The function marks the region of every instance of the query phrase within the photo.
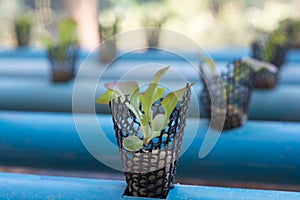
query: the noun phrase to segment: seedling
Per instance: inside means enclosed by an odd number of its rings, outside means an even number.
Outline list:
[[[275,31],[271,34],[270,34],[267,40],[268,41],[263,41],[265,42],[265,46],[262,48],[264,49],[263,58],[262,60],[268,62],[272,62],[272,61],[276,56],[277,50],[280,46],[284,46],[287,42],[287,38],[286,35],[279,31]]]
[[[75,21],[71,19],[67,18],[62,20],[58,23],[57,32],[57,36],[56,38],[50,37],[44,37],[43,40],[48,49],[53,55],[58,60],[62,62],[62,61],[66,59],[66,51],[69,47],[71,45],[77,44],[77,25]]]
[[[299,48],[300,46],[300,20],[298,19],[287,18],[279,23],[279,26],[276,31],[287,36],[289,45],[289,47],[294,47]]]
[[[32,25],[32,21],[29,16],[23,15],[16,18],[15,25],[15,30],[17,38],[18,45],[19,47],[24,46],[25,46],[29,45],[30,39],[31,29]]]
[[[164,88],[158,86],[159,82],[166,72],[168,71],[169,67],[165,67],[157,72],[152,79],[145,91],[141,91],[139,84],[135,81],[119,82],[113,82],[105,83],[104,86],[107,90],[106,92],[99,97],[96,101],[96,103],[101,104],[108,104],[112,101],[118,98],[122,101],[135,116],[140,124],[140,131],[143,135],[143,139],[141,139],[137,136],[134,135],[126,137],[123,141],[122,144],[126,150],[131,151],[137,151],[143,148],[144,144],[146,147],[152,139],[160,135],[162,130],[166,127],[169,121],[170,116],[172,112],[186,91],[186,87],[169,93],[163,98],[165,92]],[[164,110],[164,113],[153,116],[153,112],[151,108],[153,104],[162,98],[161,105]],[[124,100],[129,99],[129,102],[128,102]]]
[[[141,7],[142,7],[142,15],[141,26],[146,28],[145,29],[146,39],[147,40],[148,48],[150,49],[159,47],[160,42],[161,28],[163,28],[168,21],[175,16],[174,12],[170,9],[167,8],[171,8],[170,7],[166,1],[150,1],[148,2],[144,2]]]
[[[47,47],[47,52],[50,63],[52,70],[52,82],[65,82],[71,80],[74,76],[74,72],[77,60],[78,51],[79,47],[77,41],[77,26],[76,22],[72,19],[68,18],[63,18],[65,19],[60,20],[57,26],[53,26],[51,30],[48,31],[52,33],[52,35],[42,37],[44,43]]]
[[[67,18],[60,20],[57,26],[58,27],[53,27],[53,29],[49,30],[52,34],[48,36],[41,36],[41,39],[44,44],[48,49],[49,53],[57,60],[61,62],[65,60],[67,55],[65,53],[70,46],[71,45],[77,44],[77,26],[76,22],[72,19],[68,18]],[[55,37],[52,36],[54,35]]]
[[[111,10],[106,10],[100,13],[102,14],[99,17],[99,30],[101,42],[102,42],[100,50],[100,61],[103,63],[108,63],[114,60],[116,56],[117,52],[117,48],[116,39],[114,36],[115,35],[119,32],[121,18]]]
[[[115,14],[111,11],[107,10],[109,11],[103,11],[99,17],[99,29],[101,42],[102,42],[117,34],[119,30],[120,20],[120,18]]]
[[[200,55],[201,59],[208,65],[210,72],[209,74],[205,72],[201,65],[200,69],[203,76],[206,81],[204,84],[203,90],[200,97],[203,104],[208,114],[210,115],[212,111],[212,107],[214,107],[214,112],[216,112],[217,121],[223,121],[222,117],[226,112],[224,126],[222,127],[211,125],[215,128],[224,130],[240,126],[242,125],[246,118],[247,113],[247,107],[251,94],[251,77],[252,73],[251,69],[258,71],[272,66],[265,62],[260,62],[256,60],[246,57],[241,60],[233,61],[235,62],[227,64],[227,70],[222,73],[220,77],[217,72],[217,69],[212,59],[206,58]],[[215,98],[214,102],[211,101]]]

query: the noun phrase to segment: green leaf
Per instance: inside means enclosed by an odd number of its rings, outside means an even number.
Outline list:
[[[170,67],[169,66],[160,70],[155,74],[150,83],[146,91],[138,94],[141,102],[142,104],[142,109],[144,112],[144,116],[141,121],[142,125],[147,126],[148,126],[149,120],[149,116],[151,107],[154,102],[163,96],[164,92],[164,89],[162,88],[157,88],[158,83]]]
[[[139,93],[139,86],[137,82],[135,81],[129,81],[125,82],[109,82],[104,84],[104,87],[108,89],[109,91],[113,92],[115,98],[120,96],[122,101],[125,101],[125,95],[129,95],[129,97],[130,103],[126,102],[126,106],[131,110],[138,119],[140,121],[141,121],[140,117],[141,119],[139,108],[139,100],[136,96],[137,93]]]
[[[109,102],[110,101],[116,97],[120,96],[124,97],[126,95],[132,95],[133,93],[137,93],[139,90],[139,86],[137,82],[135,81],[129,81],[127,82],[112,82],[106,83],[105,82],[104,87],[108,89],[105,93],[100,96],[96,101],[96,103],[101,104],[108,104]]]
[[[152,125],[152,129],[155,131],[160,131],[164,128],[165,128],[164,122],[165,116],[164,114],[158,114],[154,117]]]
[[[135,136],[129,136],[125,138],[124,139],[122,143],[124,148],[129,151],[136,151],[140,150],[143,146],[143,139],[142,141],[139,137]]]
[[[150,127],[148,133],[148,138],[147,136],[146,141],[145,143],[147,144],[154,138],[160,135],[162,130],[166,127],[168,120],[167,121],[165,124],[165,114],[157,114],[154,118],[151,124],[152,126],[152,130]]]
[[[139,93],[139,89],[138,87],[134,93],[133,91],[133,93],[130,97],[130,103],[133,108],[139,116],[136,117],[139,117],[141,113],[139,109],[140,104],[140,100],[138,96],[137,95],[138,91]]]
[[[126,82],[113,82],[105,83],[104,86],[106,88],[109,90],[116,92],[118,95],[122,96],[126,95],[130,95],[139,91],[139,86],[137,82],[135,81],[128,81]]]
[[[198,55],[202,61],[203,60],[206,64],[207,63],[210,69],[214,76],[215,75],[217,74],[217,71],[214,60],[208,57],[207,57],[204,55],[200,53]]]
[[[153,89],[155,90],[154,91],[151,96],[146,94],[145,96],[141,95],[139,96],[142,104],[142,110],[144,111],[144,115],[141,122],[143,125],[147,125],[149,122],[149,120],[152,121],[151,108],[152,104],[156,101],[163,97],[164,93],[164,88],[162,88],[157,87]]]
[[[99,104],[109,104],[110,101],[115,98],[113,91],[109,90],[106,91],[106,92],[99,97],[97,98],[96,103]]]
[[[154,97],[155,90],[158,84],[158,83],[162,77],[163,77],[166,72],[170,67],[166,67],[162,69],[157,72],[152,79],[146,91],[139,94],[140,96],[140,98],[144,99],[146,101],[152,100],[153,95]]]
[[[156,85],[168,70],[169,70],[170,66],[168,66],[160,70],[156,73],[152,79],[151,83],[152,81],[152,83],[156,83]]]
[[[157,72],[152,79],[148,87],[145,91],[140,93],[140,89],[138,84],[136,81],[118,82],[111,82],[104,84],[104,87],[108,89],[107,91],[98,98],[96,102],[99,103],[106,104],[113,99],[117,97],[121,97],[121,100],[125,101],[125,95],[129,95],[129,102],[125,102],[126,106],[132,111],[137,118],[140,123],[140,131],[142,132],[144,140],[143,140],[136,136],[130,136],[125,138],[122,143],[125,149],[129,151],[137,151],[141,149],[145,143],[146,146],[154,138],[160,135],[161,132],[166,126],[170,116],[176,105],[182,97],[187,88],[185,88],[168,94],[161,104],[165,110],[165,114],[158,114],[153,119],[153,112],[151,109],[153,103],[163,97],[165,89],[158,87],[158,83],[170,67],[165,67]],[[140,111],[140,104],[143,107]]]
[[[166,124],[171,114],[179,101],[180,101],[186,90],[186,87],[183,88],[178,90],[170,93],[165,97],[161,103],[162,107],[164,108],[165,114],[164,124]],[[190,85],[194,85],[194,83]]]
[[[61,20],[58,25],[59,33],[59,42],[65,44],[72,43],[76,41],[77,39],[77,26],[76,22],[72,19],[68,18]]]

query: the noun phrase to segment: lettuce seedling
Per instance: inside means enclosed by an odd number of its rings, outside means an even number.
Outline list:
[[[113,82],[105,83],[104,86],[107,90],[106,92],[99,97],[96,101],[96,103],[101,104],[107,104],[114,99],[119,98],[128,108],[135,116],[140,123],[140,130],[143,135],[143,140],[136,136],[129,136],[124,139],[122,143],[125,149],[129,151],[137,151],[141,149],[143,145],[147,146],[152,139],[160,135],[161,131],[167,126],[171,114],[178,103],[180,101],[186,90],[186,87],[169,93],[164,98],[161,102],[161,105],[164,110],[164,114],[158,114],[155,116],[153,116],[153,112],[151,108],[153,104],[164,96],[165,89],[158,86],[159,82],[166,72],[168,71],[169,67],[165,67],[157,72],[156,73],[149,84],[146,90],[141,93],[139,85],[136,81],[118,82]],[[125,102],[126,96],[130,101]]]

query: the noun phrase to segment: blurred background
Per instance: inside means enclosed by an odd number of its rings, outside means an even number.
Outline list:
[[[191,0],[187,1],[173,0],[119,0],[91,0],[87,1],[77,0],[73,1],[67,0],[14,0],[8,1],[0,0],[0,7],[0,46],[3,48],[11,48],[15,47],[17,43],[14,31],[14,23],[16,18],[21,15],[29,15],[33,25],[32,28],[32,35],[30,44],[35,47],[43,47],[41,36],[49,33],[52,25],[59,19],[67,15],[75,19],[79,25],[79,38],[81,46],[87,49],[91,49],[99,43],[98,24],[99,20],[103,21],[107,24],[113,23],[117,17],[118,23],[118,28],[117,32],[128,31],[147,26],[162,27],[178,32],[188,37],[207,48],[218,48],[230,46],[246,47],[256,37],[258,32],[263,31],[270,31],[276,28],[279,22],[284,19],[290,17],[299,17],[300,0]],[[117,41],[119,49],[126,49],[129,44],[127,42]],[[164,46],[170,46],[180,48],[184,48],[183,44],[169,43]],[[143,41],[146,38],[138,38]]]
[[[213,55],[216,60],[217,67],[223,67],[234,59],[250,54],[250,44],[264,32],[271,32],[277,29],[280,22],[288,18],[300,19],[300,0],[119,0],[0,0],[0,156],[0,171],[54,175],[113,179],[124,179],[123,174],[102,170],[106,168],[93,158],[80,141],[73,121],[72,106],[73,79],[80,64],[84,61],[87,68],[81,75],[84,79],[84,90],[92,85],[91,80],[97,79],[107,63],[112,64],[103,76],[106,81],[117,80],[136,66],[148,63],[159,63],[177,68],[181,75],[186,75],[189,80],[197,82],[195,94],[199,96],[201,85],[197,69],[190,66],[198,66],[200,61],[197,55],[186,55],[191,57],[192,63],[165,52],[151,51],[124,56],[114,61],[115,56],[132,48],[132,43],[153,47],[161,47],[182,52],[199,52],[198,45],[187,43],[183,40],[170,37],[170,32],[162,32],[158,40],[159,32],[149,30],[130,39],[121,35],[112,41],[108,39],[116,34],[146,27],[164,28],[185,36],[208,50],[222,49]],[[224,135],[235,143],[226,143],[206,160],[195,159],[202,168],[192,168],[203,172],[194,177],[189,168],[191,158],[187,157],[180,165],[184,167],[178,177],[179,183],[214,185],[299,191],[299,137],[292,135],[299,130],[300,124],[294,123],[300,121],[299,69],[299,49],[289,52],[286,63],[278,79],[279,86],[272,90],[259,90],[254,95],[250,110],[249,120],[275,121],[273,125],[268,122],[251,122],[245,133],[237,131],[231,135]],[[148,70],[131,76],[146,80],[152,76],[153,67]],[[102,41],[107,41],[98,55],[86,58],[87,53],[97,48]],[[99,114],[110,114],[108,107],[95,106]],[[286,135],[267,136],[259,133],[273,133],[282,132]],[[178,79],[174,76],[167,80],[176,86]],[[244,143],[239,143],[242,137],[246,138]],[[82,105],[82,111],[86,111],[86,105]],[[300,33],[300,23],[296,32]],[[290,139],[285,144],[284,138]],[[97,94],[104,91],[102,87]],[[259,132],[256,127],[262,127]],[[290,132],[289,138],[285,136]]]

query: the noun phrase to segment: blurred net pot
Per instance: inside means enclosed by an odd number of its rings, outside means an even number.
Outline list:
[[[51,47],[48,48],[48,56],[51,67],[51,80],[54,82],[65,82],[70,80],[74,78],[75,72],[75,67],[77,62],[78,56],[78,46],[75,44],[67,44],[65,45],[59,45]]]
[[[212,115],[212,111],[216,112],[215,116],[220,117],[220,120],[214,120],[218,123],[222,123],[222,116],[226,112],[225,121],[222,130],[230,129],[242,126],[247,119],[247,115],[249,103],[252,91],[252,82],[253,72],[251,68],[246,64],[238,60],[233,62],[228,64],[226,70],[219,76],[215,74],[211,75],[207,74],[204,69],[204,65],[200,65],[200,68],[202,76],[201,79],[203,83],[203,89],[200,95],[200,100],[203,105],[205,110],[210,118]],[[220,127],[220,125],[212,124],[212,128],[216,128]],[[214,98],[214,104],[212,104],[212,98]]]
[[[54,82],[66,82],[70,80],[74,77],[75,73],[75,69],[77,62],[78,58],[79,46],[77,40],[77,24],[73,19],[69,18],[64,18],[58,22],[57,26],[52,26],[52,29],[49,31],[55,36],[53,37],[52,35],[44,38],[44,41],[47,46],[47,52],[48,58],[51,68],[51,80]]]
[[[281,32],[287,36],[287,41],[289,49],[294,48],[299,49],[300,47],[300,20],[295,18],[288,18],[280,22],[278,28],[277,27],[278,32]]]
[[[268,62],[276,66],[277,68],[276,72],[273,72],[266,69],[256,72],[254,72],[254,78],[253,83],[255,88],[263,88],[261,89],[274,88],[277,83],[279,70],[285,61],[286,54],[288,50],[288,46],[286,42],[286,37],[279,34],[274,33],[267,35],[263,35],[258,39],[252,43],[251,47],[252,51],[252,57],[259,60],[263,61]]]

